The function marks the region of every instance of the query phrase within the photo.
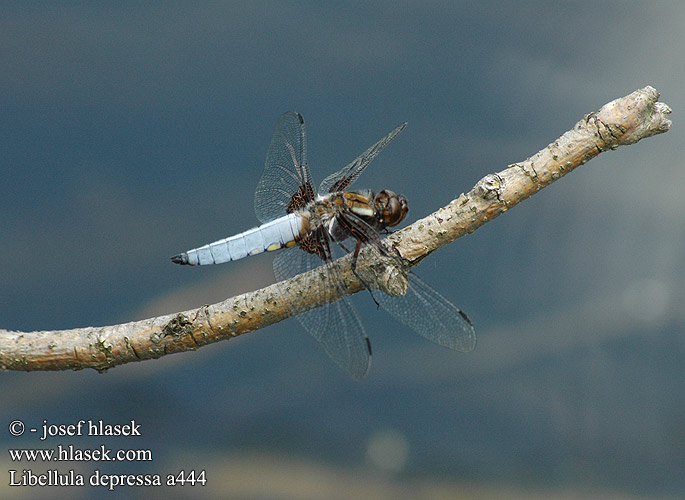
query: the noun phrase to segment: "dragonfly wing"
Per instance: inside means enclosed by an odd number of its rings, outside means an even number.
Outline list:
[[[474,327],[466,314],[413,273],[409,272],[409,287],[405,296],[390,296],[380,291],[374,295],[382,307],[395,318],[432,342],[459,351],[468,352],[474,349],[476,344],[476,335]]]
[[[407,121],[397,127],[355,159],[355,160],[340,170],[326,177],[321,184],[318,192],[322,194],[346,190],[357,179],[372,160],[407,126]]]
[[[331,359],[354,378],[359,380],[365,377],[369,370],[371,358],[371,349],[368,337],[349,298],[344,297],[339,300],[327,303],[320,307],[302,312],[293,308],[293,313],[307,332],[317,340]],[[322,261],[317,255],[306,252],[296,246],[276,254],[274,261],[274,272],[277,280],[281,281],[321,265]],[[324,268],[310,284],[323,297],[330,296],[331,281],[334,289],[343,285],[335,265],[324,264]]]
[[[307,162],[306,139],[306,130],[304,120],[301,114],[291,111],[282,115],[277,124],[267,154],[264,171],[255,192],[254,204],[257,217],[262,223],[270,221],[282,216],[305,204],[314,198],[310,175]]]

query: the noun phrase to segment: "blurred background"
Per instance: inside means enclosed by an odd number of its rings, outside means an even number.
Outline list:
[[[358,384],[337,368],[294,319],[236,339],[157,360],[119,366],[107,372],[0,373],[0,424],[19,418],[30,428],[88,419],[141,424],[141,438],[39,438],[34,433],[15,438],[0,431],[0,449],[65,446],[151,449],[152,463],[17,463],[3,450],[0,471],[21,470],[119,474],[206,471],[206,486],[90,488],[10,487],[6,471],[0,485],[1,498],[152,498],[304,499],[681,498],[685,493],[685,265],[685,174],[681,152],[685,137],[679,118],[684,102],[685,5],[680,2],[488,2],[467,2],[123,2],[6,2],[0,20],[0,328],[31,331],[115,324],[188,309],[262,287],[273,281],[269,254],[217,267],[191,268],[172,265],[168,256],[255,226],[253,198],[275,122],[286,110],[299,110],[307,120],[310,164],[315,182],[344,165],[402,121],[410,125],[372,164],[355,187],[389,188],[410,198],[409,223],[444,205],[488,174],[532,155],[605,103],[651,84],[674,111],[672,132],[603,154],[481,229],[433,254],[416,272],[469,314],[478,332],[478,347],[470,354],[451,352],[419,338],[376,307],[364,293],[354,297],[375,349],[368,379]]]

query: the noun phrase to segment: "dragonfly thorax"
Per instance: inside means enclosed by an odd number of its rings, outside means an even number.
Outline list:
[[[372,190],[362,190],[342,193],[343,197],[346,201],[350,210],[357,216],[377,231],[382,231],[389,227],[397,226],[406,216],[408,212],[408,203],[406,198],[402,195],[398,195],[392,191],[388,190],[381,190],[376,196]]]
[[[378,232],[397,225],[405,218],[408,211],[408,204],[405,197],[388,190],[383,190],[376,195],[370,190],[361,190],[332,193],[325,195],[321,195],[296,212],[304,220],[302,235],[310,234],[320,228],[326,228],[327,232],[337,241],[342,241],[350,237],[365,240],[366,226]]]

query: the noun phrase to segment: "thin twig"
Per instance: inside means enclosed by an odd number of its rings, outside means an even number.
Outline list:
[[[129,362],[156,358],[173,353],[191,350],[271,325],[289,317],[292,310],[304,311],[321,305],[321,293],[307,285],[308,278],[317,278],[317,269],[307,274],[214,304],[183,312],[120,325],[56,331],[24,332],[0,330],[0,370],[55,370],[93,368],[100,371]],[[649,86],[608,103],[597,112],[587,115],[565,134],[529,159],[508,166],[505,170],[484,176],[467,194],[461,195],[446,206],[385,239],[395,249],[414,266],[432,252],[479,227],[604,151],[637,142],[641,139],[668,131],[671,124],[666,115],[672,112],[668,106],[658,101],[659,92]],[[348,287],[347,293],[352,294],[363,288],[351,272],[348,259],[341,259],[341,273]],[[365,266],[362,254],[359,264],[361,270]]]

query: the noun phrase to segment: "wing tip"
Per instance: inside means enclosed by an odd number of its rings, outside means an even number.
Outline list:
[[[364,340],[365,340],[365,345],[367,349],[368,354],[366,366],[362,370],[358,371],[349,371],[353,379],[360,382],[364,380],[368,375],[371,369],[372,357],[372,349],[370,340],[367,335]]]
[[[297,111],[293,110],[291,110],[286,112],[281,115],[281,119],[284,120],[288,119],[293,116],[298,120],[300,124],[304,124],[304,119],[302,115],[302,114]]]

